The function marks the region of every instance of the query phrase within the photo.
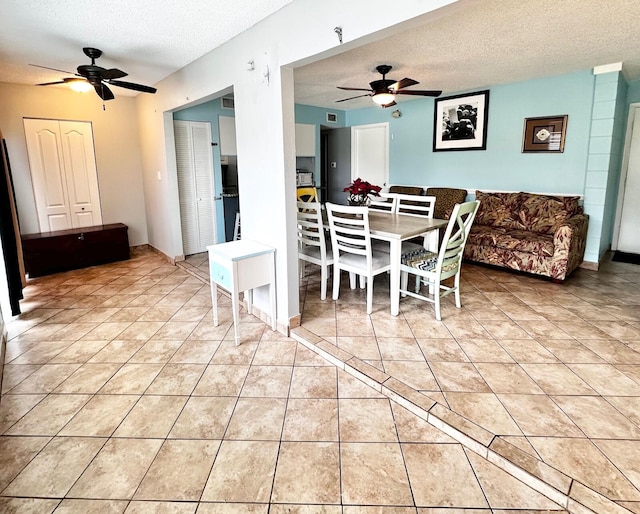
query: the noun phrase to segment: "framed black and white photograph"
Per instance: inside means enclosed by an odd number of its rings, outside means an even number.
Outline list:
[[[486,150],[489,96],[489,90],[475,92],[436,99],[434,111],[434,130],[433,151]]]
[[[550,116],[530,118],[525,118],[522,153],[543,152],[556,152],[560,153],[564,151],[564,147],[568,115],[559,115],[557,116]]]

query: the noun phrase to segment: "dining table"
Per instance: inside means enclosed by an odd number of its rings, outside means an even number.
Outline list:
[[[427,239],[427,249],[431,251],[437,251],[439,230],[447,226],[449,220],[375,211],[368,212],[371,238],[389,242],[390,256],[390,313],[396,317],[399,313],[400,289],[400,266],[402,247],[402,242],[424,235]]]
[[[390,258],[390,314],[396,317],[399,313],[400,289],[400,269],[402,249],[402,242],[423,235],[426,239],[426,249],[434,252],[438,252],[439,230],[447,226],[449,221],[445,219],[431,218],[373,210],[368,211],[370,236],[374,239],[389,242]],[[323,223],[326,229],[329,230],[326,212],[323,207]]]

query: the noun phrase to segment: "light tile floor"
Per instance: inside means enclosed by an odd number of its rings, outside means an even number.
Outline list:
[[[536,485],[530,478],[539,479],[567,497],[570,508],[577,501],[597,512],[640,512],[640,266],[610,261],[610,255],[597,272],[579,269],[562,285],[537,278],[466,263],[463,268],[463,308],[457,310],[451,297],[446,298],[442,323],[435,320],[432,305],[410,298],[401,300],[401,313],[397,318],[388,314],[388,288],[385,279],[375,283],[373,315],[364,315],[365,299],[364,290],[350,290],[343,279],[339,301],[319,300],[319,274],[312,273],[300,284],[303,307],[302,328],[293,332],[349,365],[362,370],[363,362],[372,365],[364,374],[388,396],[400,396],[421,413],[422,417],[455,429],[460,441],[471,438],[467,445],[514,464],[531,475],[524,481]],[[403,383],[404,387],[388,386],[394,379]],[[426,397],[438,403],[424,402]]]
[[[205,255],[192,259],[190,272],[167,264],[152,252],[142,252],[129,261],[29,281],[21,316],[11,321],[0,414],[0,512],[115,512],[410,513],[565,512],[562,508],[481,456],[483,447],[526,468],[532,456],[551,465],[528,471],[554,485],[564,483],[560,469],[572,477],[572,495],[597,512],[614,512],[592,489],[638,513],[638,412],[640,313],[637,288],[640,275],[633,265],[607,264],[603,273],[579,272],[564,286],[468,265],[462,311],[445,306],[443,323],[434,322],[429,305],[404,302],[398,319],[386,315],[385,283],[376,284],[376,312],[370,317],[363,314],[364,293],[346,290],[338,302],[320,300],[316,275],[302,283],[303,328],[316,334],[303,344],[274,332],[251,315],[242,314],[240,347],[234,346],[229,300],[221,295],[221,326],[212,327]],[[382,370],[378,381],[403,394],[399,400],[411,408],[427,399],[431,424],[352,376],[354,367],[332,365],[309,348],[337,353],[329,347],[339,347],[348,361],[375,376],[365,363]],[[441,419],[450,434],[471,434],[465,444],[432,426]]]

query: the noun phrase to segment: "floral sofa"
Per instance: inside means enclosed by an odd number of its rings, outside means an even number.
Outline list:
[[[480,206],[466,244],[464,256],[467,260],[499,266],[549,277],[554,281],[564,281],[574,269],[582,263],[585,250],[588,218],[584,213],[576,196],[560,197],[521,192],[513,193],[492,193],[476,191],[476,199],[480,200]]]

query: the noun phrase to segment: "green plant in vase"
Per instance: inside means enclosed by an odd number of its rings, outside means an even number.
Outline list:
[[[368,181],[364,181],[357,177],[351,184],[343,189],[344,192],[349,192],[348,201],[349,205],[362,206],[366,206],[369,201],[369,195],[378,196],[382,188],[379,186],[370,184]]]

